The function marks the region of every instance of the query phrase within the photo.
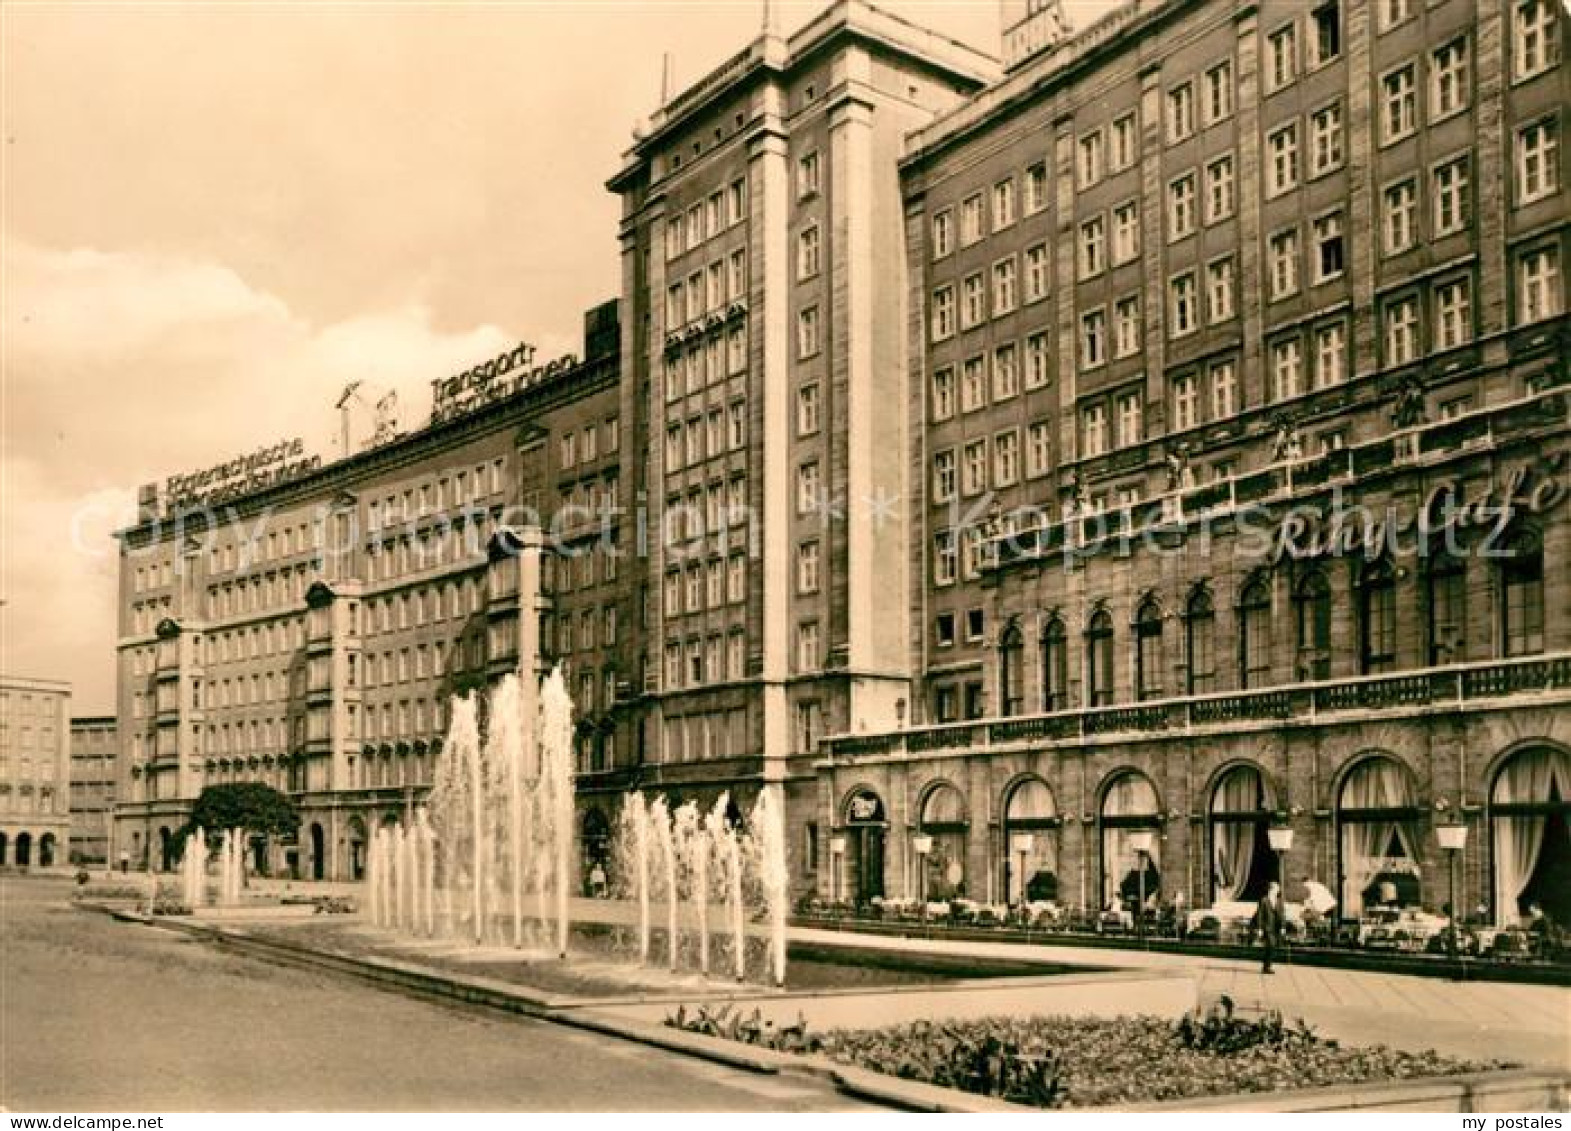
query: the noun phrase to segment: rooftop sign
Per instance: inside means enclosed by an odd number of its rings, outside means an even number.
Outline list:
[[[578,366],[578,358],[570,353],[541,366],[534,366],[535,346],[521,342],[510,351],[451,377],[432,381],[433,397],[431,423],[435,424],[471,412],[529,386]]]
[[[321,456],[306,456],[302,438],[295,438],[269,446],[198,472],[171,476],[164,481],[163,500],[165,508],[172,511],[213,504],[288,480],[316,469],[321,463]]]

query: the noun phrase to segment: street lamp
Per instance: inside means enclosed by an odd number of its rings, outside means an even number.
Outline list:
[[[1034,837],[1028,833],[1014,834],[1011,840],[1011,848],[1014,854],[1019,857],[1019,862],[1017,874],[1017,882],[1019,894],[1019,904],[1023,909],[1027,902],[1026,879],[1026,860],[1034,849]]]
[[[1281,885],[1284,904],[1286,900],[1286,880],[1285,857],[1292,847],[1295,833],[1292,827],[1285,825],[1275,825],[1268,829],[1268,841],[1271,848],[1276,855],[1278,866],[1278,880]]]
[[[926,895],[926,858],[932,849],[933,843],[931,835],[919,834],[912,839],[912,846],[918,858],[918,896],[921,907],[922,917],[925,921],[927,904]]]
[[[1435,827],[1436,836],[1440,846],[1447,854],[1449,869],[1450,910],[1449,923],[1450,945],[1453,956],[1461,957],[1457,928],[1458,895],[1457,890],[1457,862],[1468,838],[1468,826],[1459,819],[1449,823],[1439,824]]]
[[[1153,831],[1142,829],[1131,832],[1128,839],[1129,846],[1137,855],[1137,883],[1138,899],[1135,921],[1138,935],[1143,941],[1145,932],[1144,914],[1145,904],[1145,876],[1147,865],[1147,859],[1153,851],[1155,836]]]
[[[835,836],[830,839],[829,844],[831,859],[831,902],[839,903],[840,874],[847,846],[845,836]]]

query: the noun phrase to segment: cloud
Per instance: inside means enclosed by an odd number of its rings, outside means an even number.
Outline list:
[[[212,464],[288,437],[302,436],[308,449],[333,459],[337,420],[333,405],[348,381],[366,381],[371,392],[398,391],[401,428],[419,427],[429,408],[429,382],[504,351],[515,340],[493,324],[446,332],[435,327],[430,312],[416,303],[367,312],[330,324],[314,325],[222,264],[134,252],[54,249],[8,239],[1,264],[7,296],[0,332],[4,353],[3,409],[4,451],[0,455],[0,599],[0,664],[7,672],[57,675],[77,682],[77,710],[112,710],[117,550],[110,535],[131,516],[136,485]],[[548,339],[540,343],[543,357],[576,344]]]

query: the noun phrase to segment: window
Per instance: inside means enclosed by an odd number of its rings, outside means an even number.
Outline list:
[[[1445,551],[1429,557],[1426,577],[1428,625],[1428,661],[1430,666],[1439,666],[1466,659],[1465,638],[1466,612],[1466,560]]]
[[[1270,294],[1272,299],[1280,299],[1296,293],[1298,289],[1298,234],[1296,228],[1274,234],[1269,241]]]
[[[1205,174],[1206,208],[1206,224],[1216,223],[1231,216],[1235,208],[1235,184],[1233,158],[1228,154],[1206,165]]]
[[[1206,694],[1215,690],[1215,616],[1213,600],[1208,590],[1200,589],[1191,596],[1187,605],[1185,620],[1185,656],[1188,679],[1188,693],[1192,695]]]
[[[963,201],[961,207],[961,246],[969,246],[980,240],[983,234],[983,202],[980,194],[975,194]]]
[[[1194,332],[1199,325],[1198,295],[1194,273],[1185,273],[1170,281],[1170,337],[1179,337]]]
[[[975,496],[987,488],[986,440],[976,440],[965,445],[962,478],[962,493],[967,496]]]
[[[819,406],[820,402],[818,385],[815,383],[802,386],[798,391],[797,400],[797,436],[808,436],[817,433],[819,429]]]
[[[1115,357],[1123,358],[1132,356],[1139,352],[1141,340],[1141,320],[1139,295],[1131,295],[1116,301],[1114,309],[1114,333],[1113,352]]]
[[[1225,321],[1234,316],[1234,266],[1231,258],[1223,258],[1208,264],[1206,272],[1207,284],[1208,319],[1213,324]]]
[[[805,359],[818,355],[820,348],[820,341],[818,307],[814,306],[806,308],[799,312],[797,324],[798,359]]]
[[[1135,114],[1130,113],[1116,120],[1111,127],[1111,145],[1110,166],[1112,171],[1116,172],[1131,167],[1137,159],[1138,147],[1138,139]]]
[[[814,225],[808,227],[799,233],[797,249],[797,276],[800,281],[817,275],[820,269],[820,236],[818,227]]]
[[[1365,565],[1360,572],[1358,589],[1360,644],[1360,669],[1363,674],[1375,674],[1391,670],[1396,664],[1396,592],[1394,572],[1389,562],[1382,559]]]
[[[1161,698],[1163,691],[1163,617],[1160,607],[1152,600],[1146,600],[1137,613],[1135,626],[1137,696],[1141,701]]]
[[[1470,341],[1472,336],[1472,316],[1470,298],[1470,284],[1466,277],[1440,283],[1436,288],[1434,307],[1435,346],[1440,350],[1453,349]]]
[[[1235,363],[1230,360],[1213,364],[1209,371],[1211,390],[1211,414],[1213,420],[1223,420],[1233,415],[1237,407],[1237,376]]]
[[[963,291],[961,319],[963,328],[973,328],[986,319],[986,298],[982,275],[978,273],[966,277],[963,281]]]
[[[1050,377],[1048,339],[1046,333],[1037,333],[1028,337],[1027,342],[1025,385],[1026,389],[1035,389],[1046,385]]]
[[[956,580],[957,550],[954,530],[942,530],[935,535],[934,559],[934,584],[939,586],[952,584]]]
[[[992,269],[992,294],[993,314],[997,316],[1013,311],[1017,303],[1016,291],[1017,269],[1016,259],[1011,257],[995,263]]]
[[[731,183],[728,190],[728,206],[729,222],[733,224],[740,222],[744,217],[746,201],[746,189],[744,180],[740,179]]]
[[[1256,579],[1245,588],[1240,601],[1238,626],[1239,630],[1240,685],[1244,690],[1266,686],[1270,681],[1271,622],[1271,601],[1269,587],[1264,580]]]
[[[1103,134],[1098,130],[1080,138],[1078,145],[1078,187],[1084,189],[1092,186],[1101,180],[1103,173]]]
[[[1465,109],[1469,101],[1469,68],[1468,45],[1466,37],[1460,37],[1435,50],[1432,55],[1430,69],[1430,111],[1432,121],[1448,117]]]
[[[1341,51],[1341,33],[1339,4],[1334,1],[1317,8],[1311,15],[1311,33],[1309,43],[1309,65],[1316,68],[1338,57]]]
[[[807,622],[798,626],[797,641],[797,666],[799,671],[812,671],[817,669],[820,665],[822,655],[819,640],[819,630],[816,622]]]
[[[1319,568],[1311,568],[1298,582],[1293,595],[1296,624],[1297,675],[1299,679],[1324,680],[1330,676],[1331,591],[1324,574]]]
[[[1045,298],[1048,293],[1050,269],[1047,249],[1045,244],[1039,244],[1027,249],[1025,256],[1026,269],[1024,288],[1024,299],[1026,303],[1032,303]]]
[[[1559,259],[1559,248],[1554,245],[1544,245],[1523,252],[1518,260],[1517,279],[1517,325],[1524,325],[1558,316],[1563,310],[1562,280]]]
[[[819,573],[820,547],[818,541],[809,541],[798,546],[797,563],[797,593],[801,595],[816,594],[819,590]],[[718,567],[715,574],[718,576]]]
[[[932,314],[932,337],[935,342],[945,340],[953,336],[955,329],[955,297],[952,285],[945,285],[934,290]]]
[[[947,257],[953,250],[953,215],[951,210],[946,209],[935,214],[932,223],[933,259]]]
[[[1081,367],[1088,369],[1102,365],[1106,359],[1106,337],[1105,314],[1097,309],[1082,316],[1080,341],[1081,353]]]
[[[1143,412],[1143,400],[1140,392],[1130,392],[1118,396],[1118,428],[1120,445],[1125,447],[1141,443],[1144,439]]]
[[[961,392],[961,412],[971,412],[985,406],[987,398],[983,357],[977,356],[966,360],[963,365]]]
[[[1341,212],[1336,212],[1313,221],[1314,253],[1314,284],[1323,284],[1340,276],[1344,268],[1343,222]]]
[[[1336,103],[1312,114],[1310,120],[1310,176],[1318,176],[1340,167],[1343,161],[1343,121],[1341,103]]]
[[[1027,214],[1035,214],[1044,210],[1048,203],[1048,175],[1045,163],[1037,163],[1029,168],[1026,173],[1025,208]]]
[[[1559,188],[1558,123],[1555,117],[1548,117],[1518,130],[1515,139],[1515,162],[1518,203],[1525,204],[1534,202],[1557,192]]]
[[[1378,30],[1383,33],[1412,17],[1414,0],[1378,0]]]
[[[1296,336],[1273,343],[1271,350],[1271,380],[1272,400],[1279,402],[1299,395],[1302,390],[1302,373],[1303,365],[1301,341]]]
[[[992,191],[993,230],[998,231],[1013,225],[1015,218],[1015,186],[1012,178],[995,184]]]
[[[935,452],[933,474],[933,502],[942,503],[952,500],[955,495],[956,479],[955,456],[953,449]]]
[[[1387,303],[1385,310],[1384,327],[1385,359],[1388,366],[1404,365],[1413,361],[1417,353],[1418,306],[1416,297],[1408,296]]]
[[[1051,469],[1051,426],[1046,422],[1039,421],[1030,424],[1028,429],[1026,459],[1026,473],[1028,477],[1037,477],[1048,473]]]
[[[1346,378],[1346,322],[1338,321],[1317,328],[1314,332],[1314,384],[1317,389],[1341,384]]]
[[[1192,136],[1195,130],[1195,116],[1194,91],[1191,83],[1185,83],[1168,92],[1167,98],[1167,139],[1169,144],[1180,142]]]
[[[1017,624],[1010,624],[1000,644],[1000,699],[1002,714],[1006,716],[1018,715],[1024,711],[1023,660],[1023,636]]]
[[[1269,159],[1267,184],[1268,196],[1277,196],[1295,187],[1298,181],[1297,123],[1291,123],[1269,134],[1267,142]]]
[[[802,156],[798,161],[797,174],[797,192],[799,200],[820,192],[821,183],[819,154],[816,150]]]
[[[1267,46],[1268,68],[1268,92],[1278,90],[1295,80],[1297,67],[1296,28],[1291,23],[1274,32],[1268,37]]]
[[[1093,707],[1112,704],[1114,687],[1113,678],[1113,625],[1111,615],[1104,609],[1098,611],[1091,619],[1086,635],[1087,649],[1086,676],[1088,706]]]
[[[1048,712],[1060,711],[1068,707],[1068,672],[1067,635],[1062,620],[1054,616],[1044,630],[1042,640],[1043,663],[1042,668],[1043,696],[1043,709]]]
[[[1209,127],[1229,117],[1233,108],[1233,82],[1230,59],[1207,70],[1204,77],[1204,104],[1202,109],[1204,124]]]
[[[1107,426],[1106,409],[1104,405],[1097,403],[1085,407],[1082,411],[1082,453],[1085,458],[1092,458],[1104,454],[1107,449]]]
[[[1195,176],[1191,173],[1176,179],[1169,184],[1168,195],[1168,237],[1170,241],[1186,237],[1193,232],[1195,225]]]
[[[1014,485],[1019,480],[1019,437],[1016,431],[1010,430],[994,436],[993,464],[994,486],[1001,488]]]
[[[1014,344],[1007,344],[997,348],[993,355],[993,396],[995,400],[1003,400],[1015,396],[1019,390],[1019,378],[1016,348]]]
[[[1469,221],[1468,193],[1469,189],[1469,159],[1465,156],[1437,166],[1434,171],[1433,216],[1433,235],[1437,237],[1461,231]]]
[[[1415,180],[1410,179],[1388,187],[1383,194],[1383,225],[1385,249],[1388,254],[1395,254],[1413,247],[1416,237],[1417,190]]]
[[[1139,225],[1138,202],[1128,201],[1116,207],[1113,212],[1112,261],[1115,266],[1132,261],[1139,255]]]
[[[1172,387],[1172,422],[1174,431],[1183,431],[1194,427],[1198,422],[1198,388],[1196,378],[1191,374],[1185,374],[1174,379]]]
[[[1499,566],[1501,602],[1500,607],[1502,650],[1506,657],[1530,655],[1542,652],[1544,648],[1544,580],[1542,546],[1528,533],[1517,535],[1509,546]]]
[[[1104,267],[1105,247],[1104,220],[1100,217],[1096,217],[1080,225],[1079,248],[1080,252],[1079,275],[1081,279],[1087,279],[1101,273]]]
[[[1412,63],[1392,71],[1381,79],[1381,117],[1383,141],[1388,144],[1411,134],[1416,127],[1416,105],[1414,68]]]
[[[802,515],[814,513],[820,505],[820,487],[819,466],[815,461],[799,466],[797,481],[797,514]]]
[[[932,391],[932,417],[934,421],[943,421],[951,418],[954,413],[954,370],[948,367],[935,371],[933,376]]]
[[[1559,21],[1555,0],[1515,0],[1512,6],[1512,43],[1513,77],[1517,82],[1551,70],[1559,60]]]

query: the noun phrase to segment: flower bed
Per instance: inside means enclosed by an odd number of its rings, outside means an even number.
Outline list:
[[[902,1078],[1040,1107],[1100,1107],[1326,1086],[1344,1086],[1496,1070],[1515,1066],[1499,1060],[1467,1061],[1430,1052],[1411,1053],[1380,1046],[1348,1048],[1318,1036],[1301,1021],[1290,1026],[1275,1012],[1255,1021],[1236,1016],[1225,997],[1207,1013],[1196,1012],[1176,1023],[1152,1016],[995,1018],[941,1023],[926,1021],[877,1029],[833,1030],[814,1036],[801,1024],[777,1029],[754,1017],[704,1009],[668,1018],[667,1025],[787,1051],[815,1051],[834,1061]]]

